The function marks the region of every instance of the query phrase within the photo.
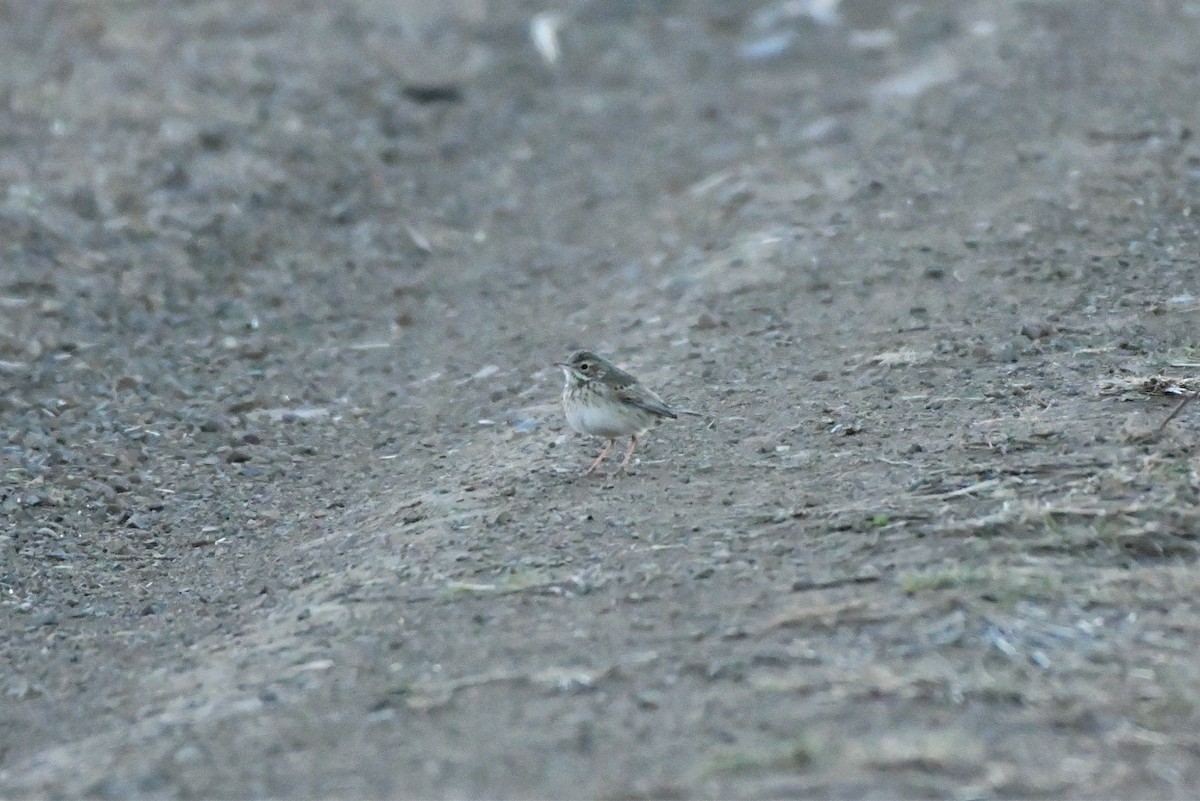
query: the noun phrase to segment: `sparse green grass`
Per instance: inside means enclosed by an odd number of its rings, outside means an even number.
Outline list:
[[[954,565],[929,571],[912,571],[901,574],[899,580],[902,591],[909,595],[932,590],[973,587],[985,581],[988,577],[988,572],[981,568],[969,566]]]
[[[978,593],[979,598],[1005,606],[1010,606],[1022,600],[1050,597],[1061,594],[1061,583],[1051,575],[1010,568],[993,568],[955,565],[928,571],[914,571],[902,574],[898,579],[902,591],[909,595],[947,589],[969,590]]]
[[[1015,606],[1018,602],[1038,598],[1048,598],[1062,595],[1062,584],[1052,576],[1043,574],[1026,574],[1006,575],[1002,577],[992,576],[987,588],[981,595],[982,598],[1005,607]]]
[[[552,581],[552,577],[544,571],[535,569],[527,569],[515,568],[495,582],[482,582],[478,583],[458,581],[450,581],[445,585],[444,592],[449,595],[492,594],[502,595],[520,592],[531,588],[544,586]]]
[[[803,771],[809,769],[819,757],[823,749],[821,744],[810,736],[800,736],[789,741],[778,748],[758,751],[731,751],[712,757],[704,771],[706,775],[723,774],[739,774],[775,771]]]

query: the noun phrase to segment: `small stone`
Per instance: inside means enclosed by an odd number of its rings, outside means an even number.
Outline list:
[[[657,709],[662,705],[663,697],[662,693],[654,691],[643,691],[635,694],[634,699],[638,707],[642,709],[652,710]]]
[[[1036,340],[1048,337],[1053,333],[1053,327],[1047,323],[1043,322],[1034,321],[1023,324],[1020,329],[1020,334],[1031,340]]]
[[[172,162],[166,166],[160,177],[159,185],[165,189],[185,189],[190,181],[190,177],[185,167],[177,162]]]
[[[417,116],[407,110],[393,106],[385,106],[378,115],[378,129],[385,137],[393,139],[404,137],[414,137],[421,133],[421,121]]]
[[[200,132],[198,137],[199,143],[203,149],[210,151],[218,151],[223,150],[228,147],[230,140],[228,132],[224,130],[216,128],[210,128]]]
[[[203,751],[195,745],[191,744],[187,744],[179,748],[175,753],[173,757],[174,762],[178,765],[183,765],[199,763],[203,760]]]
[[[93,221],[98,220],[102,217],[100,205],[93,189],[88,186],[80,186],[70,195],[69,204],[76,215],[85,220]]]
[[[762,435],[748,437],[743,440],[744,445],[754,452],[766,454],[775,452],[775,448],[777,444],[777,438],[769,435]]]

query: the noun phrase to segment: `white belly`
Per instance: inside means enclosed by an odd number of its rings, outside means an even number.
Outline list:
[[[568,424],[575,430],[588,435],[612,439],[641,433],[649,427],[653,418],[651,414],[635,409],[627,408],[615,411],[602,405],[585,405],[573,403],[564,403],[564,411]]]

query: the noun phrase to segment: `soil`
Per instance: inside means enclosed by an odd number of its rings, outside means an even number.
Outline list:
[[[987,798],[1192,797],[1200,783],[1199,406],[1159,425],[1199,383],[1200,4],[966,1],[652,2],[83,2],[13,0],[0,4],[0,235],[0,407],[4,421],[0,499],[0,797]],[[559,361],[581,346],[606,354],[676,406],[698,411],[649,432],[628,475],[578,477],[602,444],[569,431],[561,414]]]

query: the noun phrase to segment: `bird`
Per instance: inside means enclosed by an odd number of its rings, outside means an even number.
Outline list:
[[[582,350],[573,354],[568,361],[554,363],[564,372],[563,408],[568,425],[579,433],[608,440],[598,456],[582,476],[595,471],[605,459],[618,438],[629,436],[630,442],[622,462],[609,476],[625,471],[641,436],[659,419],[676,419],[678,415],[654,392],[640,383],[637,379],[591,351]]]

